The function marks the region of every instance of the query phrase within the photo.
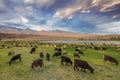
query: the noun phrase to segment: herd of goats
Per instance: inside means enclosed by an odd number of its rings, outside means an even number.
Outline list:
[[[78,70],[78,68],[81,68],[81,71],[86,72],[85,70],[87,69],[92,73],[94,73],[94,69],[89,65],[87,61],[79,59],[80,57],[80,55],[84,55],[84,54],[78,47],[74,47],[74,51],[75,49],[76,53],[74,53],[74,65],[72,61],[67,55],[67,52],[62,53],[62,48],[58,47],[55,47],[55,53],[51,56],[55,57],[60,56],[61,58],[61,62],[62,66],[64,62],[65,63],[69,65],[69,64],[72,65],[73,64],[74,66],[74,70]],[[43,52],[40,52],[40,58],[35,60],[33,60],[33,62],[31,64],[31,68],[34,69],[38,67],[43,67],[44,66],[43,59],[44,55]],[[108,55],[103,55],[103,58],[105,62],[108,61],[112,63],[116,63],[114,64],[118,65],[118,61],[113,57]],[[21,54],[19,54],[12,56],[12,57],[9,62],[9,66],[10,65],[16,61],[17,60],[21,61]],[[35,52],[37,48],[37,46],[33,47],[32,47],[30,51],[30,54],[36,53]],[[50,61],[50,54],[48,53],[47,52],[45,56],[47,61]],[[104,47],[102,48],[98,47],[94,47],[95,51],[96,50],[102,49],[105,50],[108,49]],[[10,51],[8,54],[8,56],[15,54],[14,53],[14,51]],[[93,47],[93,43],[92,46],[90,47]],[[87,47],[86,48],[87,50]]]

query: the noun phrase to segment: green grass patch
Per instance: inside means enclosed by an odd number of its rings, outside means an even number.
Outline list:
[[[105,63],[103,60],[103,54],[107,54],[112,56],[115,57],[120,63],[120,52],[118,52],[114,46],[104,46],[107,47],[107,50],[99,50],[99,51],[92,49],[85,49],[85,47],[82,47],[80,48],[84,53],[86,55],[82,56],[81,54],[80,59],[86,60],[95,70],[94,74],[92,74],[87,70],[86,70],[87,72],[85,73],[83,72],[79,69],[78,71],[74,71],[73,66],[65,65],[61,65],[60,62],[60,57],[57,57],[53,58],[52,55],[53,55],[55,51],[54,50],[54,46],[52,45],[51,44],[48,48],[47,44],[41,45],[37,42],[36,43],[35,41],[35,45],[37,43],[38,47],[35,53],[33,54],[31,54],[29,53],[31,48],[30,46],[26,47],[17,47],[13,46],[12,48],[6,48],[0,49],[0,80],[119,80],[120,72],[120,68],[119,64],[117,67],[115,64],[108,63],[110,62]],[[31,65],[32,61],[39,58],[39,53],[42,52],[45,54],[48,52],[50,53],[50,57],[51,59],[49,63],[44,56],[44,66],[42,70],[39,70],[41,71],[31,69]],[[9,51],[10,51],[13,50],[15,51],[15,54],[21,53],[22,60],[21,62],[17,61],[13,64],[10,67],[8,63],[8,62],[11,58],[13,56],[9,56],[7,55]],[[67,44],[67,48],[62,50],[68,52],[68,56],[72,59],[72,61],[74,60],[73,53],[74,55],[75,51],[70,45],[71,44]],[[34,44],[31,40],[31,42],[27,41],[21,41],[23,42],[18,41],[17,43],[30,43]],[[1,43],[2,45],[6,43],[6,42],[2,42]],[[85,45],[81,44],[84,46],[87,46]],[[7,43],[11,43],[9,42],[7,42]]]

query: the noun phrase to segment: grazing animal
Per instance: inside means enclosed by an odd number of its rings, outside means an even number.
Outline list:
[[[118,65],[118,62],[115,58],[108,55],[103,55],[104,60],[105,62],[108,61],[112,63],[116,63],[114,64]]]
[[[58,47],[57,49],[56,46],[54,50],[57,51]]]
[[[76,57],[80,58],[80,55],[76,53],[74,53],[74,57]]]
[[[65,57],[68,53],[69,52],[63,52],[63,54]]]
[[[82,71],[86,72],[85,69],[87,69],[92,73],[94,73],[94,69],[85,61],[84,60],[74,59],[74,70],[76,70],[77,69],[78,71],[78,67],[80,67]]]
[[[103,49],[100,47],[95,46],[94,49],[97,50],[97,51]]]
[[[54,53],[53,56],[54,57],[61,56],[61,52],[58,51]]]
[[[48,53],[46,53],[46,57],[47,61],[50,61],[50,54]]]
[[[9,62],[9,64],[10,66],[12,62],[14,62],[19,59],[20,62],[21,60],[21,54],[16,54],[18,55],[13,56]]]
[[[30,54],[31,52],[31,54],[36,51],[36,47],[31,48]]]
[[[44,56],[43,52],[40,52],[40,58],[43,58]]]
[[[70,58],[65,56],[61,56],[61,64],[63,64],[63,62],[66,62],[67,65],[68,63],[72,65],[72,62]]]
[[[55,52],[56,51],[53,55],[53,57],[57,56],[55,57],[60,56],[61,56],[62,52],[62,49],[60,48],[55,48]]]
[[[38,60],[34,60],[31,65],[31,67],[33,70],[35,66],[37,68],[38,66],[42,67],[44,64],[42,59],[36,59]]]
[[[63,50],[60,48],[55,48],[55,51],[57,51],[61,52]]]
[[[76,51],[80,54],[84,55],[84,53],[77,48],[74,50]]]
[[[106,50],[107,48],[106,47],[102,47],[102,50]]]
[[[8,56],[10,56],[14,54],[15,52],[14,51],[10,51],[8,54]]]

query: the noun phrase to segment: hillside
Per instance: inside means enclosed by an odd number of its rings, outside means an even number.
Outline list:
[[[51,31],[44,31],[46,30],[37,31],[27,28],[26,29],[22,29],[11,27],[7,27],[3,26],[5,27],[0,27],[0,39],[63,39],[76,40],[74,39],[81,40],[120,40],[120,35],[111,35],[113,34],[109,35],[104,35],[92,34],[88,34],[76,33],[64,31],[59,30]]]

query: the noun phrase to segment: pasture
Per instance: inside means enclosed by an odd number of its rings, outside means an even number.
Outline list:
[[[54,43],[46,44],[48,43],[42,43],[31,41],[19,41],[15,42],[11,41],[2,41],[1,40],[0,45],[6,45],[8,46],[11,44],[15,46],[11,46],[8,48],[7,48],[4,46],[6,48],[1,48],[0,51],[0,80],[119,80],[120,72],[120,64],[117,66],[113,63],[107,62],[105,63],[103,60],[103,54],[107,54],[116,58],[119,63],[120,63],[120,55],[120,51],[117,51],[116,47],[113,45],[94,45],[97,46],[103,46],[107,48],[106,50],[95,50],[90,48],[86,49],[85,47],[89,44],[77,44],[78,47],[79,45],[80,50],[84,52],[84,56],[82,55],[80,55],[80,59],[87,61],[94,69],[95,70],[93,74],[86,70],[86,73],[82,72],[81,69],[74,71],[73,65],[68,65],[64,64],[63,66],[60,62],[61,61],[61,57],[60,56],[56,57],[52,57],[52,56],[55,52],[54,48],[55,48]],[[33,60],[38,59],[40,58],[39,53],[43,51],[44,55],[48,52],[50,55],[50,61],[48,62],[45,57],[43,58],[44,66],[41,70],[35,69],[37,70],[31,69],[31,64]],[[73,62],[74,60],[73,54],[75,53],[75,52],[74,48],[70,45],[72,44],[60,44],[59,47],[62,47],[62,52],[66,51],[68,52],[67,56],[70,57]],[[13,56],[8,56],[8,52],[12,51],[13,49],[15,52],[14,56],[16,54],[22,53],[21,54],[22,61],[21,62],[17,61],[9,66],[8,62],[11,58]],[[27,43],[39,46],[36,48],[36,52],[32,54],[29,53],[31,48],[33,47],[29,46],[16,46],[14,45],[17,44],[22,44],[20,43],[25,44]],[[65,48],[63,48],[63,45],[67,45],[67,47]]]

